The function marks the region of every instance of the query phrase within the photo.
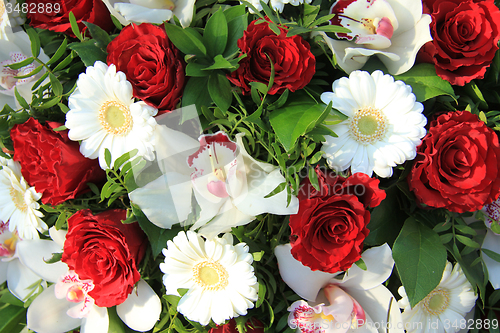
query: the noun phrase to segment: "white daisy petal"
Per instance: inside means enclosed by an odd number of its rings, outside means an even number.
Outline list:
[[[75,141],[82,141],[80,150],[83,155],[89,158],[99,158],[100,167],[105,169],[104,152],[106,148],[110,151],[113,164],[116,159],[125,153],[138,148],[138,156],[142,156],[149,160],[153,159],[154,143],[154,134],[157,124],[153,117],[158,111],[143,103],[133,103],[132,86],[127,80],[124,73],[116,71],[116,66],[112,64],[108,67],[105,63],[98,61],[92,66],[87,67],[86,73],[81,74],[77,82],[77,89],[69,98],[70,111],[66,115],[66,126],[69,130],[68,136]]]
[[[415,96],[411,91],[411,87],[400,81],[394,81],[393,77],[376,70],[372,74],[362,71],[353,71],[348,78],[344,77],[335,81],[332,85],[333,92],[326,92],[321,95],[322,101],[326,103],[332,102],[333,107],[345,114],[349,118],[331,128],[339,136],[335,138],[326,136],[321,150],[325,152],[324,156],[331,168],[342,171],[350,167],[352,173],[363,172],[371,176],[374,171],[379,177],[391,177],[393,167],[416,156],[416,148],[425,134],[426,117],[422,114],[423,106],[417,102]]]
[[[171,241],[167,242],[167,248],[162,251],[165,256],[165,261],[159,267],[165,273],[163,281],[168,294],[177,294],[177,288],[185,288],[189,289],[179,302],[177,310],[190,320],[196,321],[203,325],[207,325],[211,320],[217,324],[221,324],[228,319],[246,314],[247,309],[253,307],[253,302],[257,301],[257,280],[253,272],[251,255],[248,254],[249,247],[242,243],[235,246],[228,242],[226,237],[205,240],[198,234],[192,231],[182,231]],[[173,261],[188,269],[179,270],[172,266]]]

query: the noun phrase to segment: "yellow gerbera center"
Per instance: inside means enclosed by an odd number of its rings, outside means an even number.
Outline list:
[[[422,300],[422,304],[424,311],[431,315],[437,315],[441,314],[448,308],[449,304],[450,295],[448,290],[443,288],[437,288],[430,293]]]
[[[382,139],[387,132],[388,124],[385,115],[378,110],[371,107],[359,109],[351,119],[349,126],[350,132],[355,139],[357,141],[362,144],[371,144]]]
[[[132,117],[129,108],[123,104],[117,101],[107,101],[101,105],[98,117],[101,124],[104,130],[110,134],[117,135],[122,135],[128,133],[132,126]]]
[[[227,286],[228,282],[228,274],[225,268],[219,263],[215,261],[203,261],[196,264],[193,268],[193,273],[194,281],[200,286],[206,290],[219,290],[223,289]]]
[[[24,192],[20,191],[13,187],[11,187],[10,192],[11,197],[13,202],[17,209],[23,212],[25,212],[26,211],[28,207],[24,199]]]

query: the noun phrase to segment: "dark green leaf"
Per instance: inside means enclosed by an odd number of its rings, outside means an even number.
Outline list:
[[[491,250],[484,248],[482,248],[481,251],[489,257],[494,260],[500,263],[500,254]]]
[[[67,44],[68,43],[66,38],[65,38],[57,50],[54,54],[49,60],[46,64],[47,65],[53,64],[54,63],[60,59],[66,50]]]
[[[26,319],[26,314],[27,308],[17,306],[10,304],[9,305],[0,309],[0,318],[3,318],[0,321],[0,333],[17,333],[21,331],[25,327]]]
[[[110,149],[105,148],[105,152],[104,153],[106,165],[110,168],[111,168],[111,161],[112,159],[111,154],[109,150]]]
[[[311,184],[318,192],[320,190],[318,178],[318,176],[314,168],[310,166],[308,169],[308,177]]]
[[[319,31],[337,33],[348,33],[352,31],[348,29],[341,26],[331,25],[324,25],[326,26],[321,26],[313,28],[312,31]]]
[[[45,66],[41,65],[37,67],[34,70],[29,73],[25,75],[14,76],[14,78],[19,79],[28,78],[33,76],[40,72],[44,67]]]
[[[232,99],[231,86],[228,79],[223,75],[214,72],[210,76],[208,82],[208,89],[210,96],[216,105],[223,111],[227,111],[231,105]]]
[[[298,34],[305,33],[310,33],[311,31],[311,29],[303,27],[295,27],[288,30],[287,35],[287,37],[290,37]]]
[[[205,28],[203,36],[204,43],[207,48],[208,53],[212,58],[223,53],[226,48],[228,37],[228,27],[226,17],[223,13],[220,7],[210,18],[207,22]]]
[[[208,53],[205,46],[203,43],[203,39],[200,34],[196,32],[193,28],[189,28],[183,29],[167,22],[165,24],[165,29],[170,40],[179,50],[185,54],[192,54],[203,57]]]
[[[457,98],[451,85],[449,82],[437,76],[434,64],[422,63],[413,66],[410,70],[402,74],[394,76],[394,80],[401,80],[412,87],[412,92],[415,94],[417,101],[422,102],[436,96],[443,95],[449,95],[456,99]]]
[[[95,41],[95,45],[99,48],[104,52],[106,52],[107,45],[111,42],[111,39],[108,33],[98,26],[94,24],[87,22],[83,22],[87,27],[90,34],[94,40]]]
[[[446,249],[442,244],[437,233],[422,224],[417,222],[413,217],[409,217],[406,221],[399,235],[395,241],[393,247],[393,257],[400,277],[412,308],[432,291],[436,288],[440,281],[446,264]]]
[[[7,67],[16,70],[31,64],[32,62],[33,64],[34,58],[32,57],[30,57],[26,59],[25,60],[8,65],[4,65]]]
[[[202,77],[209,76],[210,72],[203,69],[206,69],[207,65],[194,62],[191,62],[187,64],[185,69],[186,73],[187,76],[196,77]]]
[[[55,226],[56,230],[60,230],[64,225],[66,222],[67,215],[66,212],[62,212],[58,217],[56,221]]]
[[[14,91],[16,99],[19,103],[24,109],[28,109],[28,111],[30,107],[29,105],[26,101],[19,93],[17,89],[17,87],[15,87]]]
[[[459,234],[455,235],[456,239],[465,245],[474,248],[480,248],[480,246],[479,244],[468,237],[461,235],[457,235]]]
[[[107,54],[103,50],[96,46],[96,42],[93,40],[87,40],[82,42],[75,42],[68,45],[68,48],[75,51],[81,59],[85,66],[93,66],[96,61],[101,61],[104,63],[106,63]],[[58,66],[53,70],[55,71]]]
[[[248,23],[248,14],[243,14],[245,15],[234,17],[236,18],[230,18],[226,16],[228,29],[228,35],[227,40],[226,49],[223,54],[224,58],[232,55],[239,51],[237,44],[238,39],[242,38],[244,31],[247,27]],[[224,13],[228,12],[227,9]]]
[[[109,320],[108,333],[126,333],[125,328],[123,322],[118,316],[116,312],[116,307],[108,307],[107,309]]]
[[[279,193],[284,190],[287,184],[286,182],[282,182],[272,191],[263,198],[268,198],[273,196]]]
[[[195,104],[199,114],[201,112],[201,106],[210,106],[212,101],[209,94],[208,89],[208,83],[209,77],[190,77],[184,89],[182,100],[182,107],[184,107]]]
[[[75,52],[73,51],[54,68],[53,72],[55,72],[63,69],[71,63],[75,56]]]

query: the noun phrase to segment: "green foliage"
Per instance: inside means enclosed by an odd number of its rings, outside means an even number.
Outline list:
[[[441,243],[437,234],[432,230],[411,217],[406,220],[400,233],[394,242],[393,251],[393,256],[397,270],[409,299],[412,308],[433,290],[439,284],[446,262],[446,249]]]

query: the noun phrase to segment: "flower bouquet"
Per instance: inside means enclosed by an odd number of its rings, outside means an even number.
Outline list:
[[[490,0],[0,0],[0,333],[248,332],[322,333],[369,332],[498,332],[500,304],[500,107],[500,9]]]

